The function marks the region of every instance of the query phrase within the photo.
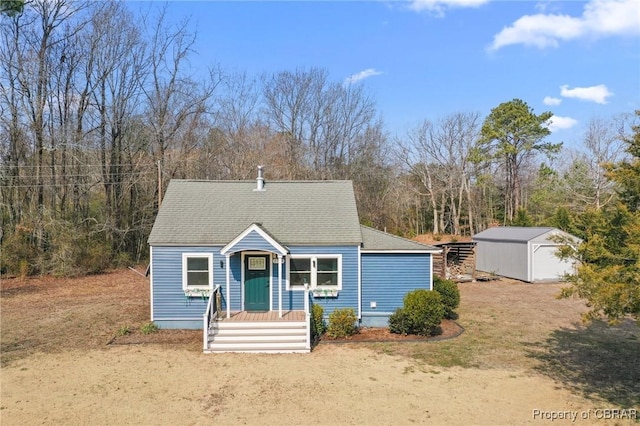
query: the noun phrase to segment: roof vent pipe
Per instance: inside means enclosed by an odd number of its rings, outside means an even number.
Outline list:
[[[263,191],[264,189],[264,181],[263,170],[263,166],[258,166],[258,176],[256,180],[257,182],[257,191]]]

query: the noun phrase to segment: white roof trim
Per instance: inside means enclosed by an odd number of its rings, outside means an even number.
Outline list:
[[[272,246],[273,246],[277,253],[284,255],[288,254],[288,250],[279,243],[272,237],[260,227],[261,226],[255,223],[251,225],[241,233],[228,244],[221,249],[220,252],[222,255],[226,255],[228,253],[233,253],[233,247],[245,238],[249,234],[254,231],[256,232],[265,240]]]
[[[361,253],[365,254],[368,253],[385,253],[408,254],[437,254],[442,253],[442,250],[428,250],[430,249],[422,250],[395,250],[391,249],[383,250],[379,250],[373,249],[369,250],[365,249],[361,249]]]

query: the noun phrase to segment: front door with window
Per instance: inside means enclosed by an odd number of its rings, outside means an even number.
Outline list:
[[[244,306],[246,311],[269,311],[270,261],[269,255],[245,255],[244,274]]]

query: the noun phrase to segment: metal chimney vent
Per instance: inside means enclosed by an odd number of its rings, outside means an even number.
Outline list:
[[[257,182],[257,188],[254,190],[259,191],[264,191],[264,181],[263,170],[263,166],[259,166],[257,167],[258,171],[258,176],[256,180]]]

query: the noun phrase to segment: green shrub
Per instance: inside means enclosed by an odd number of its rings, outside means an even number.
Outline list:
[[[143,334],[147,335],[158,331],[158,327],[152,321],[141,326],[140,330]]]
[[[460,293],[457,284],[453,281],[435,277],[434,282],[434,290],[440,294],[444,310],[444,318],[451,319],[456,319],[457,315],[455,311],[458,307],[460,302]]]
[[[332,338],[344,338],[356,334],[357,330],[356,324],[357,318],[353,308],[341,308],[333,311],[329,316],[329,324],[326,331],[328,336]]]
[[[22,259],[18,262],[19,276],[21,280],[24,280],[29,274],[30,266],[28,261],[26,259]]]
[[[401,334],[414,334],[426,336],[434,334],[438,331],[441,322],[444,316],[444,308],[442,304],[441,296],[438,292],[421,289],[417,289],[405,294],[403,308],[397,310],[389,319],[390,331]]]
[[[37,267],[41,253],[36,243],[34,234],[32,229],[22,226],[17,226],[13,234],[7,236],[3,239],[0,251],[0,271],[1,273],[24,278],[41,272]]]
[[[389,318],[388,323],[390,333],[401,334],[410,334],[412,330],[411,322],[408,316],[406,311],[402,308],[398,308]]]
[[[119,336],[123,336],[128,335],[132,332],[131,331],[129,326],[124,326],[119,329],[118,328],[117,335]]]
[[[108,242],[96,240],[82,241],[75,256],[76,267],[81,271],[87,274],[97,274],[105,272],[109,267],[111,265],[112,259],[111,251]]]
[[[312,328],[311,332],[314,339],[321,336],[326,330],[326,325],[323,317],[324,313],[324,309],[321,305],[316,303],[312,305],[312,310],[311,312],[312,320],[311,324]]]

